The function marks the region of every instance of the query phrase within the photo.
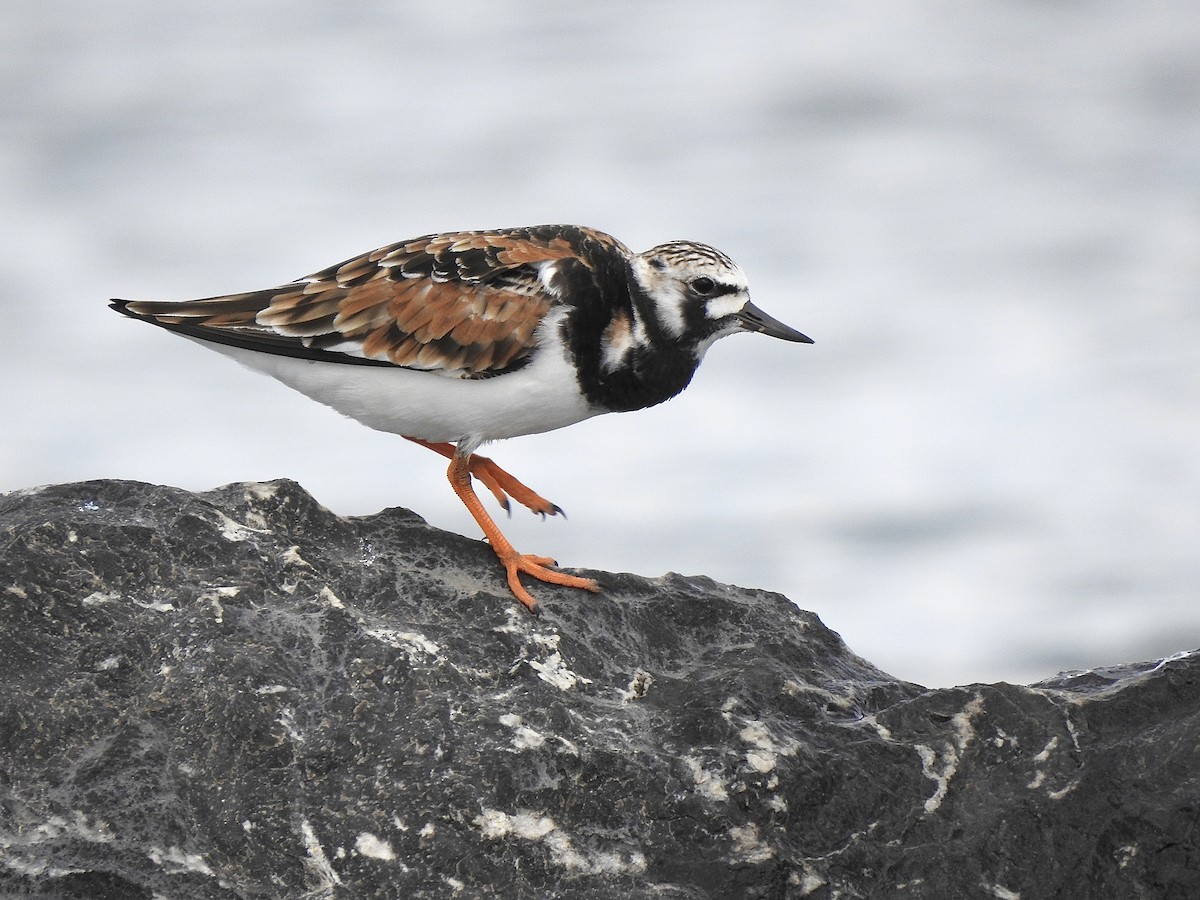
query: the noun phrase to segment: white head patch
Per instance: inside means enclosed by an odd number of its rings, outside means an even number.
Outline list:
[[[682,338],[689,327],[689,316],[695,322],[698,303],[705,319],[716,321],[739,311],[748,300],[748,286],[744,273],[729,257],[712,247],[692,242],[676,241],[657,246],[634,257],[632,262],[635,277],[654,305],[655,317],[664,331],[674,338]]]

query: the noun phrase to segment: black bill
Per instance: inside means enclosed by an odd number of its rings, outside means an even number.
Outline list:
[[[748,302],[735,316],[743,330],[760,333],[788,341],[806,343],[814,343],[811,338],[775,319],[758,308],[752,303]]]

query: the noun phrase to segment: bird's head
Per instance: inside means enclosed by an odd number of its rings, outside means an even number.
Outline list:
[[[747,280],[741,269],[726,255],[707,245],[684,241],[675,241],[656,246],[632,258],[633,275],[651,306],[650,311],[663,332],[671,338],[693,346],[698,359],[716,339],[741,331],[757,332],[789,341],[812,343],[810,338],[766,314],[750,302]]]

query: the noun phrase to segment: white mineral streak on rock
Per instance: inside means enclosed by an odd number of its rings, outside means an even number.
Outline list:
[[[1019,892],[1015,892],[1001,885],[991,885],[985,884],[981,886],[999,900],[1020,900],[1021,896]]]
[[[1046,745],[1043,750],[1033,757],[1035,764],[1045,763],[1057,747],[1060,740],[1058,736],[1053,736]],[[1027,789],[1035,789],[1041,787],[1046,778],[1046,774],[1044,770],[1037,766],[1033,777],[1027,785]]]
[[[716,801],[723,801],[728,799],[729,795],[726,785],[717,777],[705,769],[702,761],[695,757],[687,756],[682,761],[689,767],[696,789],[696,793],[706,799]]]
[[[312,568],[310,564],[301,556],[297,545],[293,545],[279,555],[280,561],[287,566],[295,566],[299,567]]]
[[[165,849],[153,845],[146,854],[156,864],[170,872],[191,872],[211,876],[215,874],[200,854],[188,853],[176,845]]]
[[[514,714],[509,713],[499,716],[499,723],[513,730],[513,745],[518,750],[537,749],[545,745],[546,739],[544,735],[537,731],[524,725],[521,717]]]
[[[622,702],[627,703],[645,698],[654,682],[653,675],[639,668],[632,676],[625,690],[622,694]]]
[[[420,657],[436,658],[441,652],[440,646],[422,634],[384,626],[377,626],[363,629],[367,635],[396,649],[405,651],[411,662]]]
[[[307,857],[304,861],[305,868],[314,875],[326,890],[342,883],[337,873],[333,870],[325,853],[310,823],[306,819],[301,822],[301,835],[306,851]]]
[[[757,823],[750,822],[745,825],[732,827],[728,832],[732,842],[732,856],[734,861],[750,864],[762,864],[774,856],[775,850],[761,840]]]
[[[121,594],[114,592],[101,592],[97,591],[92,593],[85,597],[80,601],[84,606],[99,605],[109,603],[121,599]],[[23,598],[26,594],[22,590],[19,595]],[[11,587],[9,590],[14,592],[17,590]]]
[[[221,529],[221,534],[224,539],[231,542],[238,542],[248,540],[253,534],[266,534],[268,530],[259,516],[260,527],[255,527],[238,522],[225,514],[214,510],[218,518],[218,523]]]
[[[640,851],[621,853],[613,851],[582,851],[576,848],[571,837],[557,825],[553,818],[530,811],[521,811],[511,814],[485,807],[473,821],[485,839],[500,840],[512,837],[533,842],[539,841],[545,844],[552,862],[577,875],[609,875],[640,874],[646,870],[646,859]]]
[[[739,737],[751,746],[746,753],[746,759],[751,768],[758,772],[765,774],[771,771],[775,768],[779,750],[764,723],[757,720],[751,720],[739,733]]]
[[[542,680],[564,691],[570,690],[580,683],[590,683],[590,679],[585,678],[572,671],[565,663],[560,652],[556,650],[543,661],[531,660],[530,665]]]
[[[940,768],[938,753],[926,745],[919,744],[913,745],[921,760],[923,774],[936,784],[935,792],[924,802],[925,814],[931,814],[939,808],[948,791],[950,783],[957,771],[965,750],[975,738],[973,720],[982,711],[984,703],[982,695],[976,694],[963,710],[953,716],[950,723],[954,731],[953,741],[944,743]]]
[[[363,832],[356,837],[355,849],[360,855],[386,861],[393,861],[397,858],[394,850],[388,842],[369,832]]]
[[[318,595],[323,602],[336,609],[345,609],[344,603],[336,594],[333,590],[326,585],[322,587]]]
[[[278,489],[277,485],[262,483],[247,483],[244,487],[243,495],[249,504],[253,505],[256,501],[260,503],[276,496]],[[267,530],[268,526],[264,514],[258,510],[251,509],[246,516],[247,522],[252,524],[256,529]]]

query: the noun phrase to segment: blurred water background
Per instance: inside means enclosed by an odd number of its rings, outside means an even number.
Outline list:
[[[444,481],[441,458],[353,423],[217,355],[108,311],[109,296],[178,299],[275,285],[381,244],[434,231],[568,221],[605,229],[638,250],[675,237],[712,242],[742,263],[758,306],[816,338],[812,348],[741,335],[716,345],[687,393],[661,408],[495,445],[490,454],[570,512],[569,522],[517,514],[505,528],[518,547],[574,565],[655,575],[670,569],[782,592],[839,631],[856,651],[897,676],[931,685],[1042,678],[1060,670],[1162,656],[1200,645],[1200,17],[1187,0],[957,3],[633,2],[292,3],[8,0],[0,24],[0,379],[0,490],[110,476],[205,489],[233,481],[294,477],[336,513],[355,515],[403,504],[444,528],[479,533]]]

